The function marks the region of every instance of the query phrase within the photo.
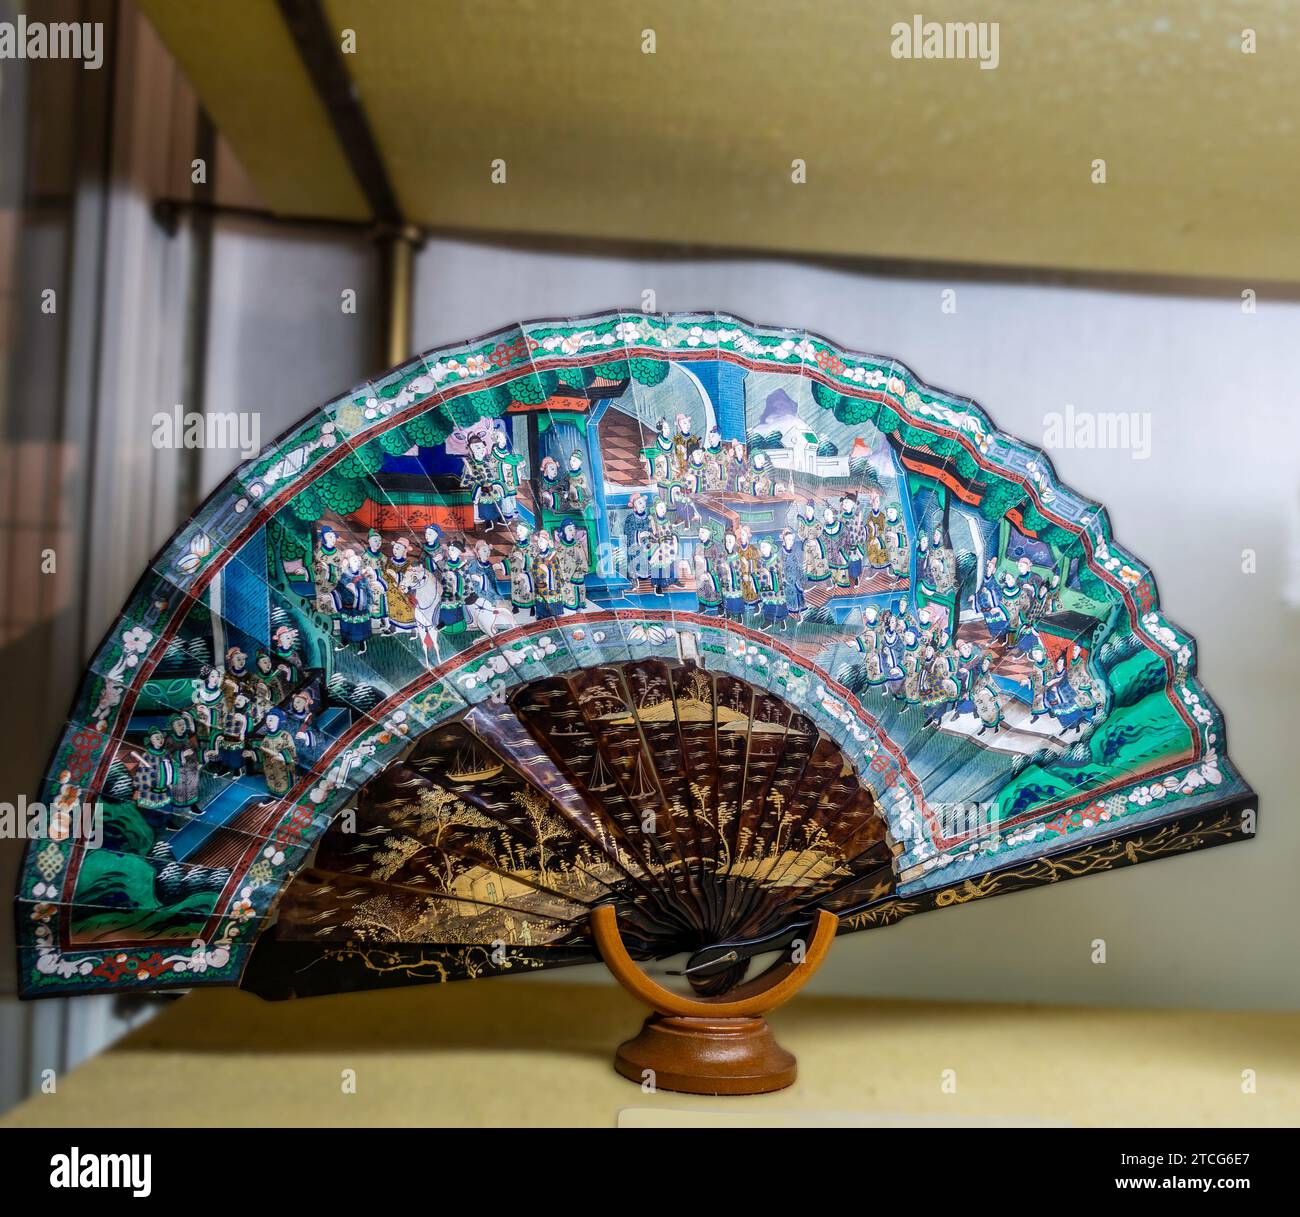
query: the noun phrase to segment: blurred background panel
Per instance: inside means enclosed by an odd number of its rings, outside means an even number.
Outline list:
[[[1150,454],[1090,448],[1051,453],[1065,482],[1108,505],[1119,536],[1156,570],[1171,617],[1200,640],[1200,668],[1233,730],[1233,756],[1264,798],[1267,848],[1205,853],[1166,867],[987,903],[841,942],[812,987],[837,993],[1232,1008],[1300,1005],[1298,823],[1286,814],[1295,773],[1286,732],[1300,665],[1300,504],[1294,386],[1300,366],[1299,96],[1300,8],[1292,3],[1100,3],[924,5],[926,19],[999,21],[998,66],[893,59],[889,26],[912,15],[872,0],[722,0],[713,4],[375,0],[30,0],[30,19],[102,22],[104,65],[0,59],[0,800],[33,792],[84,665],[154,551],[241,459],[238,450],[154,447],[154,415],[174,410],[254,413],[263,444],[311,409],[412,352],[524,318],[626,308],[729,310],[761,322],[808,326],[848,346],[898,356],[927,380],[978,399],[1004,429],[1041,443],[1048,417],[1065,409],[1142,411],[1152,422]],[[96,1050],[157,1006],[151,999],[14,1002],[11,927],[0,925],[0,1106]],[[21,843],[2,841],[0,883],[13,885]],[[1091,964],[1088,944],[1110,943],[1107,967]],[[0,22],[17,20],[16,0],[0,0]]]
[[[881,0],[605,0],[324,0],[323,4],[248,0],[202,5],[146,0],[143,6],[236,148],[268,206],[287,213],[354,217],[366,214],[328,132],[329,118],[274,11],[319,10],[336,47],[355,34],[344,61],[404,216],[415,223],[444,228],[1009,266],[1300,279],[1300,238],[1290,201],[1300,192],[1300,128],[1294,104],[1300,21],[1292,4],[1270,0],[1173,6],[1164,0],[1077,0],[1048,4],[943,0],[908,7]],[[891,26],[920,12],[926,21],[998,22],[995,64],[894,59]],[[1106,186],[1090,181],[1096,159],[1107,161]],[[806,185],[791,184],[794,161],[806,165]],[[1257,35],[1257,53],[1241,53],[1246,29]],[[506,183],[491,179],[496,160],[506,163]]]

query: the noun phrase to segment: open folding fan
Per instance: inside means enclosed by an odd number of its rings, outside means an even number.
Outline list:
[[[318,410],[229,480],[159,555],[94,659],[45,781],[54,832],[30,848],[18,893],[22,992],[28,996],[236,983],[270,998],[503,974],[601,959],[659,1012],[618,1057],[630,1077],[654,1068],[659,1085],[718,1091],[769,1089],[794,1077],[759,1016],[800,984],[835,933],[884,926],[912,913],[1234,840],[1253,832],[1255,797],[1227,759],[1222,718],[1197,681],[1194,643],[1161,615],[1151,573],[1112,540],[1104,510],[1059,485],[1044,454],[997,431],[974,403],[928,388],[897,362],[842,351],[818,337],[713,315],[612,315],[521,325],[416,360]],[[658,986],[635,962],[679,955],[691,994]],[[776,952],[777,964],[751,979],[751,961]],[[101,822],[102,842],[74,830]]]

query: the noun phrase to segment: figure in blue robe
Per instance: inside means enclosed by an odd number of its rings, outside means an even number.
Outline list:
[[[354,556],[349,559],[345,571],[334,588],[334,603],[339,622],[339,640],[334,647],[337,652],[349,645],[357,645],[359,654],[363,654],[372,632],[372,621],[371,614],[372,596],[368,570],[362,568],[359,559]]]

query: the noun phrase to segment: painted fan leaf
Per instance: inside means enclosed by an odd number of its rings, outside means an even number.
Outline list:
[[[1254,831],[1255,797],[1227,759],[1223,719],[1197,681],[1194,643],[1162,616],[1151,572],[1114,542],[1104,510],[1061,486],[1044,454],[998,431],[974,403],[927,387],[897,362],[844,351],[816,336],[713,315],[611,315],[519,326],[428,354],[318,410],[229,479],[158,556],[92,662],[42,789],[54,831],[30,848],[18,889],[21,983],[26,996],[238,982],[270,996],[496,974],[594,960],[589,909],[614,902],[628,946],[643,959],[771,938],[826,907],[850,930],[889,924],[911,913],[1241,838]],[[695,983],[719,993],[743,978],[744,963]]]

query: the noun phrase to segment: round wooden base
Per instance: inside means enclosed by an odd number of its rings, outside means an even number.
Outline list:
[[[766,1093],[789,1087],[798,1075],[795,1058],[778,1045],[764,1017],[695,1017],[655,1013],[647,1019],[639,1035],[621,1044],[614,1059],[617,1072],[631,1081],[664,1090],[702,1095],[742,1095]]]

